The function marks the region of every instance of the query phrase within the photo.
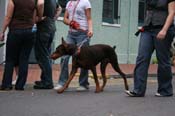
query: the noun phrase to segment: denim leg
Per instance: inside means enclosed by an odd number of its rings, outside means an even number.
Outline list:
[[[150,62],[151,56],[153,52],[154,48],[153,44],[154,44],[153,42],[153,38],[150,32],[143,32],[141,35],[140,40],[138,54],[136,61],[136,66],[134,72],[134,92],[138,94],[143,95],[145,94],[147,82],[148,70]]]
[[[17,61],[18,55],[19,43],[18,45],[19,41],[14,33],[9,32],[7,38],[6,47],[6,51],[5,64],[3,77],[2,82],[2,87],[12,87],[12,80],[13,70]]]
[[[18,29],[20,30],[9,31],[7,40],[6,51],[6,62],[5,66],[4,77],[2,83],[2,87],[10,87],[11,85],[12,80],[13,70],[16,64],[19,65],[19,69],[18,76],[19,76],[16,84],[15,87],[19,89],[23,89],[24,86],[27,78],[28,64],[29,55],[33,45],[34,41],[34,36],[35,34],[29,29]]]
[[[66,81],[67,81],[69,76],[69,72],[68,65],[70,56],[66,55],[68,56],[65,56],[61,57],[61,63],[60,64],[61,68],[60,75],[58,83],[61,85],[64,85]]]
[[[21,89],[19,88],[23,89],[27,79],[28,69],[28,62],[31,51],[34,44],[35,36],[35,34],[33,33],[26,33],[25,35],[24,33],[25,37],[24,39],[24,35],[22,38],[21,36],[21,41],[20,45],[21,47],[19,51],[19,68],[18,77],[15,87]]]
[[[60,67],[61,69],[59,77],[58,84],[63,85],[64,85],[67,80],[68,80],[69,74],[69,67],[68,67],[70,56],[68,55],[64,56],[61,57]],[[69,35],[68,33],[66,40],[67,43],[75,44],[75,43],[71,37],[70,33]]]
[[[88,78],[88,70],[82,68],[80,69],[80,73],[79,82],[80,86],[85,86],[89,85]],[[81,42],[85,40],[86,39],[88,40],[82,45],[85,46],[89,46],[89,44],[90,40],[85,32],[78,32],[78,37],[76,39],[76,44],[81,44]]]
[[[42,81],[46,84],[51,84],[51,85],[53,84],[52,77],[52,66],[50,56],[50,48],[52,40],[53,40],[54,34],[49,32],[44,32],[38,31],[37,33],[37,37],[35,45],[35,55],[38,63],[40,67],[42,72],[41,73],[41,81]]]
[[[170,48],[173,37],[172,33],[174,32],[168,32],[166,38],[164,40],[158,41],[160,40],[155,40],[156,53],[158,60],[158,93],[160,93],[162,95],[171,95],[173,94],[172,79],[171,63],[170,58]]]
[[[81,68],[80,73],[79,82],[80,86],[85,86],[89,85],[88,78],[88,70]]]
[[[2,85],[1,86],[5,88],[9,88],[12,87],[12,83],[11,85],[12,81],[12,76],[13,72],[14,64],[13,62],[6,62],[5,65],[3,77],[2,81]]]

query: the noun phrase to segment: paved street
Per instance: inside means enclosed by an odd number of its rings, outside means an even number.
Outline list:
[[[175,97],[168,97],[164,98],[156,97],[154,95],[156,91],[157,86],[155,77],[150,77],[148,82],[148,86],[146,96],[143,98],[135,98],[127,97],[124,92],[123,79],[109,79],[106,87],[104,92],[97,94],[93,92],[95,88],[94,83],[92,79],[90,79],[90,90],[85,92],[77,92],[76,89],[77,84],[77,79],[73,80],[68,90],[62,94],[58,94],[52,90],[33,90],[31,84],[27,85],[26,91],[20,91],[0,92],[0,116],[174,116],[175,112]],[[132,87],[132,77],[128,81],[131,89]],[[175,78],[173,82],[175,86]]]

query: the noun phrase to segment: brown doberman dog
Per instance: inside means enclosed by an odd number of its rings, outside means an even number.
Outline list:
[[[54,60],[62,56],[67,55],[71,55],[72,57],[72,69],[70,73],[69,77],[67,81],[64,85],[63,88],[57,91],[58,93],[62,93],[68,86],[75,75],[75,72],[76,74],[78,68],[90,69],[92,71],[94,78],[96,86],[96,88],[95,92],[97,93],[103,91],[107,81],[106,78],[105,72],[107,64],[110,63],[116,72],[118,72],[122,77],[124,79],[125,89],[128,90],[128,85],[127,81],[126,76],[121,70],[119,67],[117,56],[114,49],[116,49],[109,46],[110,45],[99,44],[88,46],[82,46],[80,52],[78,53],[77,54],[78,46],[74,44],[69,44],[65,42],[63,38],[62,39],[62,44],[59,45],[54,53],[52,53],[51,58]],[[100,64],[100,68],[103,80],[103,85],[100,87],[96,71],[96,66],[98,63],[102,63]]]

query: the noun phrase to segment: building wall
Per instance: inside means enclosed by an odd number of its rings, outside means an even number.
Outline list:
[[[116,51],[118,55],[119,64],[120,63],[135,63],[135,60],[137,52],[138,40],[136,36],[134,34],[138,28],[138,0],[121,0],[121,17],[120,24],[118,25],[113,26],[109,25],[104,25],[102,22],[102,14],[103,4],[103,0],[90,0],[90,1],[92,5],[92,16],[94,32],[94,36],[91,39],[91,44],[98,44],[96,43],[108,44],[112,46],[116,45]],[[65,26],[62,22],[62,20],[58,21],[57,22],[57,32],[54,41],[53,48],[56,48],[57,45],[60,44],[62,35],[65,39],[66,38],[68,27],[69,26]],[[56,60],[55,63],[59,63],[59,60]]]
[[[112,46],[116,45],[116,52],[118,56],[119,63],[135,63],[135,59],[137,54],[138,43],[138,39],[134,34],[138,28],[138,0],[121,0],[121,11],[121,15],[120,24],[118,25],[106,25],[102,23],[103,0],[90,0],[90,1],[92,5],[92,15],[94,35],[91,39],[91,44],[95,44],[99,43],[104,44],[108,44]],[[57,46],[57,45],[61,43],[61,37],[62,37],[66,38],[68,29],[68,26],[64,25],[61,19],[56,22],[57,30],[57,31],[55,35],[55,38],[53,42],[52,49],[53,51]],[[5,14],[5,8],[7,1],[8,0],[0,0],[0,16],[3,17]],[[3,52],[5,50],[1,51],[0,52],[0,60],[2,60]],[[57,59],[59,60],[54,61],[54,63],[59,63],[61,59]],[[2,17],[0,20],[0,25],[2,25],[2,21],[3,19]]]
[[[2,25],[5,14],[6,0],[0,0],[0,18],[1,16],[0,21],[0,31],[2,31]],[[0,63],[2,63],[4,61],[5,51],[4,49],[6,48],[2,47],[0,49]]]

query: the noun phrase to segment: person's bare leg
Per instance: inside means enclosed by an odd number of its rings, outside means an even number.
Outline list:
[[[15,69],[15,74],[16,74],[15,78],[12,82],[12,85],[15,85],[18,77],[18,66],[16,66]]]

